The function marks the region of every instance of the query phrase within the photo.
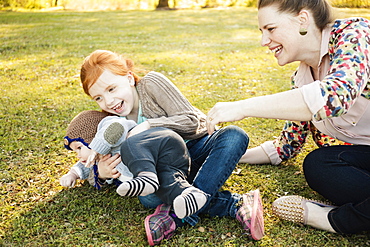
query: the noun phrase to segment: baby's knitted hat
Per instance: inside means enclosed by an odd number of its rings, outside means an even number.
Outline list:
[[[88,147],[97,132],[98,125],[101,120],[106,117],[111,115],[109,113],[93,110],[87,110],[89,111],[84,111],[75,116],[68,126],[66,134],[64,138],[64,145],[68,150],[72,150],[69,145],[74,141],[78,141],[82,143]]]

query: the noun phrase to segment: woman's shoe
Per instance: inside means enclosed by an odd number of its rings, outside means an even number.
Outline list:
[[[309,200],[305,198],[300,196],[293,195],[291,196],[284,196],[277,199],[273,202],[272,207],[273,213],[277,215],[279,218],[297,223],[305,224],[306,226],[307,222],[308,212],[306,203],[309,202],[317,205],[323,207],[330,207],[334,208],[333,206],[325,204],[319,201]]]

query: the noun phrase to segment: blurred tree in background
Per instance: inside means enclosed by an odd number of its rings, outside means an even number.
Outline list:
[[[118,10],[141,9],[165,9],[188,8],[201,8],[224,7],[231,7],[235,6],[244,7],[255,7],[258,0],[0,0],[0,10],[16,10],[20,8],[27,9],[55,8],[77,10]],[[329,0],[332,5],[336,7],[361,8],[365,8],[370,7],[370,0]]]
[[[157,9],[162,8],[169,8],[169,5],[168,0],[159,0],[159,1],[156,7]]]
[[[332,1],[328,0],[336,7],[340,7],[357,8],[363,8],[370,7],[370,1],[368,0],[330,0]]]

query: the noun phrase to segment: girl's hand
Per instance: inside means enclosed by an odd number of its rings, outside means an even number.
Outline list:
[[[114,156],[110,156],[112,155],[110,154],[103,156],[98,163],[98,166],[99,178],[105,179],[112,178],[117,178],[121,175],[117,170],[115,167],[121,162],[121,158],[119,154],[115,154]]]

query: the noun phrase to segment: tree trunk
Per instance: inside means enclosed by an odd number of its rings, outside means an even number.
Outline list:
[[[159,0],[159,2],[156,8],[158,9],[161,8],[169,8],[168,1],[169,0]]]

